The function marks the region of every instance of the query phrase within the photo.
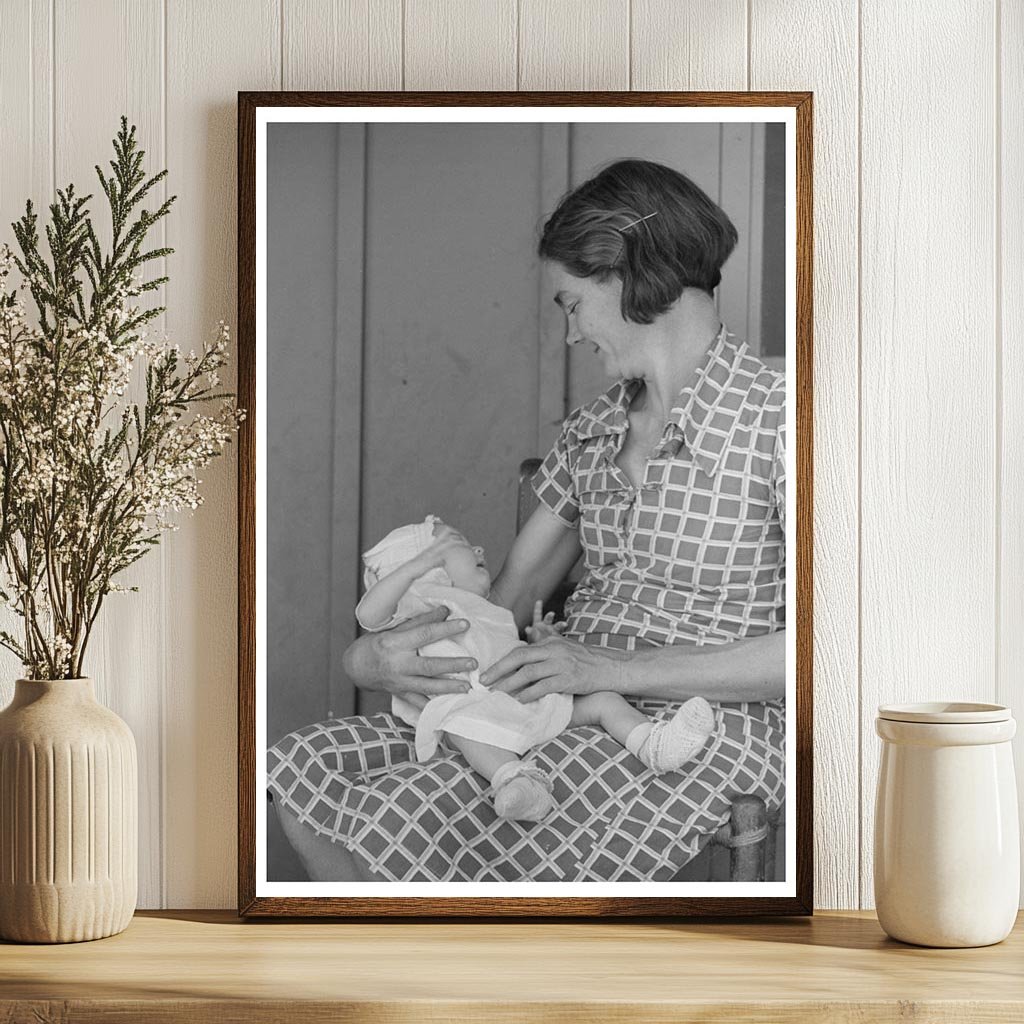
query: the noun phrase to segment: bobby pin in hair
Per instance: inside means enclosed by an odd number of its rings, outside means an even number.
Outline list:
[[[609,266],[614,268],[622,254],[625,245],[624,238],[625,231],[632,227],[657,215],[660,211],[656,211],[635,220],[618,229],[623,238],[622,242],[616,255]]]
[[[659,211],[655,211],[629,223],[619,230],[622,232],[635,225],[658,215]]]

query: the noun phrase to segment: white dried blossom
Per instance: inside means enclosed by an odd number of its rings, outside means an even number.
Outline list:
[[[202,505],[200,471],[222,452],[245,415],[230,397],[222,397],[215,412],[198,409],[221,383],[219,371],[227,362],[229,328],[221,321],[211,341],[183,356],[178,345],[139,328],[124,330],[140,313],[130,299],[141,292],[142,275],[112,290],[104,319],[88,324],[50,321],[47,331],[29,320],[23,295],[26,284],[38,289],[45,285],[38,275],[14,285],[15,260],[9,247],[0,246],[0,482],[5,498],[0,533],[0,600],[18,613],[31,631],[32,643],[3,634],[0,642],[21,654],[32,675],[79,671],[89,621],[105,595],[130,591],[111,578],[142,556],[160,532],[179,529],[173,515]],[[139,382],[148,379],[150,396]]]

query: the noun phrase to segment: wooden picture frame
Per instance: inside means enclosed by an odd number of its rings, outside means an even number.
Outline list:
[[[807,915],[813,907],[812,770],[812,535],[813,513],[812,409],[812,94],[808,92],[725,92],[453,93],[239,92],[238,105],[238,403],[248,412],[239,437],[238,514],[239,555],[238,624],[238,913],[248,916],[429,917],[599,917]],[[787,581],[788,594],[795,595],[795,643],[790,643],[787,721],[787,821],[786,881],[753,883],[763,895],[732,889],[725,883],[708,883],[691,894],[679,882],[600,884],[600,894],[514,894],[516,883],[499,883],[501,895],[490,895],[496,883],[484,883],[487,894],[410,893],[405,885],[392,896],[373,883],[355,883],[357,892],[323,893],[324,883],[274,883],[266,878],[267,807],[260,786],[270,738],[265,733],[267,623],[258,620],[258,587],[266,585],[266,550],[258,550],[258,539],[266,536],[258,512],[265,485],[258,468],[268,449],[260,449],[258,432],[265,409],[267,381],[258,379],[258,346],[266,336],[268,309],[265,263],[259,260],[267,235],[265,212],[256,208],[265,177],[265,126],[277,116],[300,121],[307,116],[351,121],[356,107],[364,124],[374,124],[367,112],[404,108],[410,119],[431,112],[486,122],[486,112],[514,108],[520,122],[529,122],[563,107],[565,125],[598,108],[648,121],[653,107],[665,121],[685,122],[681,107],[694,119],[737,110],[752,123],[782,122],[786,125],[788,280],[784,310],[787,366],[796,372],[786,382],[789,423],[796,428],[796,443],[790,439],[790,466],[796,466],[796,483],[785,504],[795,512],[795,581]],[[264,679],[257,676],[262,657]]]

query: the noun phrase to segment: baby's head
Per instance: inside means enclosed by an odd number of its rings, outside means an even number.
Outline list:
[[[431,552],[437,557],[437,567],[428,571],[422,578],[444,585],[449,585],[486,597],[490,592],[491,578],[486,566],[483,549],[471,546],[463,535],[434,516],[428,516],[424,522],[398,528],[390,533],[377,545],[363,556],[366,571],[365,584],[367,588],[413,558]]]
[[[436,547],[453,586],[472,592],[485,597],[490,593],[491,577],[487,568],[483,547],[471,546],[466,538],[452,527],[435,518],[432,534],[433,538],[432,547]]]

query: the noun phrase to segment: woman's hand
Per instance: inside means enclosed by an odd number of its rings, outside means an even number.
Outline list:
[[[514,694],[521,702],[528,703],[550,693],[585,694],[602,691],[623,692],[625,653],[594,648],[556,635],[529,646],[516,648],[488,668],[481,676],[481,683],[493,690]]]
[[[418,693],[427,696],[468,691],[470,687],[465,680],[445,678],[446,674],[471,671],[477,664],[473,658],[445,658],[420,656],[416,651],[425,645],[463,633],[469,626],[465,620],[446,621],[448,609],[438,608],[412,618],[389,630],[365,634],[353,642],[343,654],[343,669],[361,689],[395,694]]]

